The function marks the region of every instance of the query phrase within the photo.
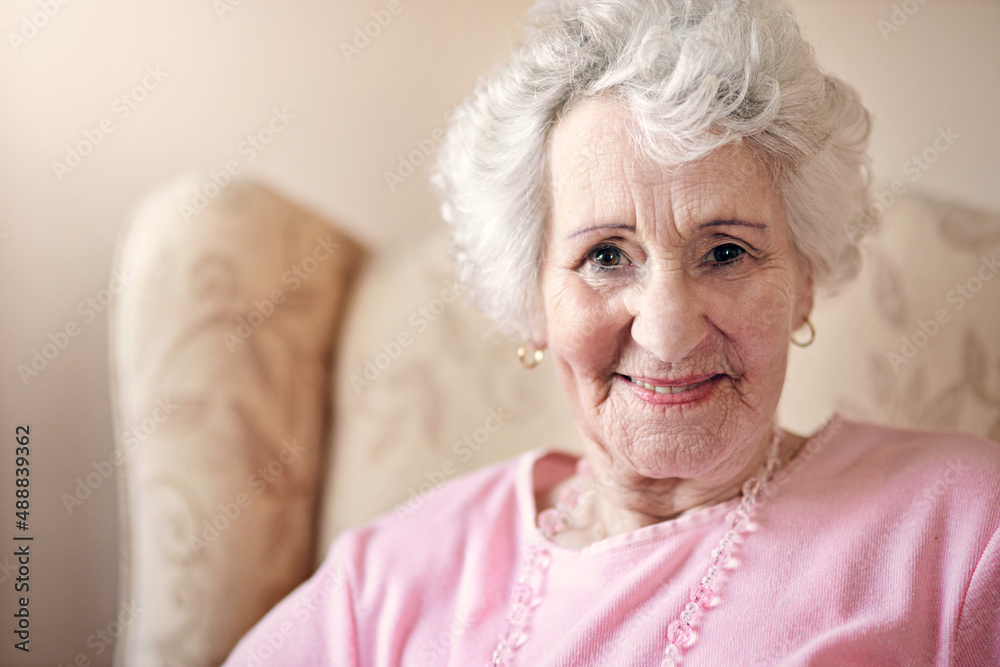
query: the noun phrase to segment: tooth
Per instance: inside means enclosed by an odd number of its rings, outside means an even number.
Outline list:
[[[629,378],[633,383],[660,394],[675,394],[684,392],[689,390],[701,383],[684,386],[656,386],[634,378]]]

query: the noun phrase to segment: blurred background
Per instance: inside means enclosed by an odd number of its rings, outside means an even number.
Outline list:
[[[110,459],[113,438],[108,386],[106,306],[120,285],[109,275],[116,239],[131,205],[147,191],[189,169],[220,172],[235,163],[240,172],[258,175],[375,248],[439,223],[423,158],[439,140],[446,112],[470,91],[476,79],[510,49],[529,3],[525,0],[357,0],[333,3],[316,0],[178,0],[140,3],[121,0],[8,0],[0,4],[0,422],[0,515],[4,516],[0,540],[0,665],[70,665],[82,654],[91,665],[110,665],[112,652],[105,633],[117,616],[118,517],[114,470],[80,503],[68,503],[80,482]],[[873,152],[881,188],[900,178],[910,187],[993,212],[1000,212],[997,159],[1000,151],[1000,4],[994,0],[794,0],[789,2],[826,67],[857,87],[876,118]],[[14,650],[14,433],[21,423],[31,426],[31,653]],[[943,135],[950,138],[932,163],[914,160]]]

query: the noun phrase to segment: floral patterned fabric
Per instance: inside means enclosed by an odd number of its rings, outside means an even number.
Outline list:
[[[142,610],[117,642],[116,664],[155,667],[206,667],[220,664],[239,638],[278,600],[311,573],[318,474],[324,451],[331,349],[335,344],[343,291],[362,252],[352,241],[315,216],[261,186],[242,181],[231,183],[200,209],[191,209],[194,190],[205,182],[193,177],[179,180],[148,196],[133,212],[122,239],[116,269],[131,279],[111,312],[112,395],[115,407],[121,515],[121,604]]]
[[[908,195],[899,199],[885,214],[884,225],[869,247],[865,269],[856,281],[833,299],[818,301],[812,320],[817,332],[814,346],[793,350],[781,408],[783,422],[807,432],[835,410],[856,419],[896,426],[966,432],[1000,440],[1000,217],[923,196]]]

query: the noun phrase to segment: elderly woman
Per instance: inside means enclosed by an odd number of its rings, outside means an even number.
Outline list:
[[[540,450],[453,482],[429,498],[423,511],[402,526],[390,517],[339,536],[322,568],[242,641],[227,665],[525,665],[1000,665],[1000,447],[973,437],[896,431],[834,419],[808,441],[774,425],[790,341],[808,344],[816,334],[808,320],[815,292],[832,290],[859,271],[858,240],[874,227],[868,208],[867,113],[850,87],[820,70],[791,16],[762,2],[729,0],[583,0],[539,2],[524,46],[459,109],[442,151],[436,180],[453,237],[459,279],[486,314],[524,340],[523,363],[554,363],[583,444],[583,459]]]

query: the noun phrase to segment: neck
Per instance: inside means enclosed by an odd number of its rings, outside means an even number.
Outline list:
[[[720,481],[707,482],[702,480],[681,478],[652,479],[616,474],[611,468],[609,459],[588,451],[580,466],[585,473],[593,477],[591,484],[594,492],[585,495],[584,505],[575,513],[570,527],[555,537],[556,544],[572,548],[581,548],[599,540],[693,513],[701,509],[724,502],[741,494],[744,483],[756,474],[768,455],[772,438],[770,434],[763,445],[755,448],[754,454],[745,464],[727,475]],[[792,458],[806,441],[803,437],[783,433],[777,458],[783,464]],[[554,506],[562,487],[572,483],[572,477],[538,498],[540,510]]]

